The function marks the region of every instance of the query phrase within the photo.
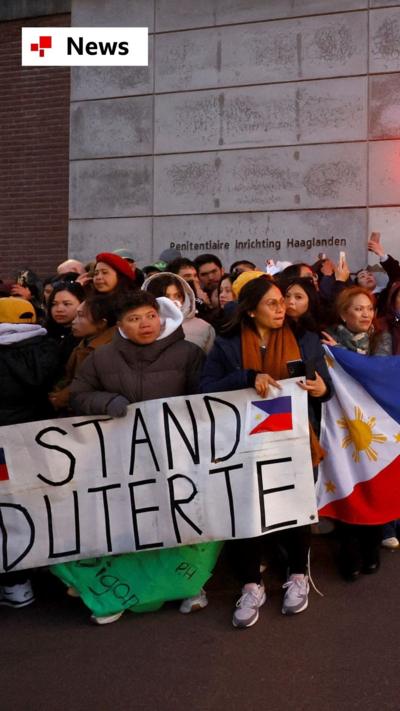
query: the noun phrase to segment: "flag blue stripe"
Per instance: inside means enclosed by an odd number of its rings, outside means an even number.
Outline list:
[[[400,356],[366,356],[340,347],[330,347],[335,358],[345,371],[361,384],[369,394],[386,412],[393,419],[400,424]]]
[[[278,414],[291,413],[291,396],[283,396],[271,400],[257,401],[252,401],[252,404],[260,409],[264,412],[270,415],[274,414]]]

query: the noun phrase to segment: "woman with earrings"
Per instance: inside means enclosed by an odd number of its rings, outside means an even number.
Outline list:
[[[289,377],[287,362],[301,359],[304,363],[311,362],[315,365],[315,379],[304,379],[298,386],[308,392],[310,407],[309,417],[312,421],[312,402],[329,399],[331,392],[331,383],[324,358],[324,352],[317,334],[306,331],[297,339],[291,328],[285,321],[285,300],[280,290],[268,276],[263,275],[247,283],[240,291],[237,310],[224,335],[218,337],[206,361],[201,381],[202,392],[214,392],[250,388],[254,388],[259,396],[266,397],[271,387],[280,389],[278,381]],[[243,587],[233,617],[233,625],[238,628],[250,627],[258,621],[260,607],[265,603],[266,594],[260,571],[265,536],[232,541],[229,546],[234,567]],[[281,612],[289,616],[307,609],[309,586],[307,571],[307,562],[310,543],[310,526],[302,526],[277,533],[287,551],[288,557],[289,577],[284,585],[285,593]],[[322,457],[322,452],[315,434],[311,439],[312,464],[316,466]]]
[[[386,356],[392,354],[391,333],[378,330],[375,321],[375,298],[370,290],[359,286],[353,286],[345,289],[338,295],[335,306],[337,327],[323,333],[324,337],[323,343],[329,346],[339,346],[367,356],[372,355]],[[339,567],[342,576],[349,582],[357,580],[362,572],[368,574],[376,573],[380,565],[379,549],[383,533],[383,525],[361,525],[341,522],[338,529],[340,538]]]

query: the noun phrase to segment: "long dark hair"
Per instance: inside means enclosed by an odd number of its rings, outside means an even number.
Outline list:
[[[295,285],[301,287],[306,294],[309,302],[307,311],[296,321],[288,316],[288,320],[293,330],[299,334],[305,331],[311,331],[319,333],[323,327],[323,316],[319,296],[312,280],[306,277],[295,277],[282,283],[281,289],[285,297],[290,288]]]
[[[185,298],[184,289],[180,280],[175,275],[167,273],[169,274],[163,274],[157,275],[148,282],[147,287],[147,291],[151,293],[156,297],[166,296],[167,287],[174,286],[177,290],[183,302]]]
[[[89,313],[93,322],[97,323],[104,321],[106,321],[108,329],[116,324],[117,316],[116,312],[117,308],[115,298],[112,297],[106,294],[93,294],[85,299],[85,307]]]
[[[253,319],[249,314],[250,311],[254,311],[257,307],[260,301],[268,292],[273,287],[279,288],[279,286],[266,275],[262,275],[244,285],[239,294],[238,304],[232,319],[226,325],[223,330],[226,335],[233,335],[239,332],[242,325],[246,326],[255,332],[257,332],[256,326]]]
[[[51,312],[56,294],[62,291],[67,291],[78,299],[81,304],[85,299],[85,293],[83,287],[78,283],[66,281],[58,281],[55,285],[53,290],[49,298],[47,308],[47,314],[46,327],[51,335],[55,335],[59,332],[61,333],[66,330],[70,329],[70,325],[62,325],[55,322]]]

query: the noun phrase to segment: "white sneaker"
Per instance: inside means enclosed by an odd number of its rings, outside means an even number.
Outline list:
[[[4,586],[0,587],[0,605],[16,608],[20,608],[29,605],[35,601],[34,595],[30,581],[26,581],[25,583],[13,585],[14,586]]]
[[[300,613],[308,607],[308,602],[309,584],[307,575],[299,574],[294,574],[289,577],[287,582],[282,586],[286,591],[283,601],[282,610],[282,614],[289,615]]]
[[[208,605],[208,601],[206,593],[202,588],[199,593],[195,596],[188,598],[184,599],[181,604],[179,610],[181,613],[186,614],[203,609]]]
[[[105,616],[99,616],[91,615],[90,619],[94,624],[101,625],[109,624],[114,622],[120,619],[123,614],[123,611],[117,613]]]
[[[391,549],[396,549],[400,547],[400,543],[398,539],[399,538],[392,536],[394,537],[389,537],[382,540],[381,545],[386,548]]]
[[[236,609],[233,616],[232,623],[235,628],[246,628],[252,626],[257,622],[259,615],[259,608],[266,602],[266,595],[263,583],[259,585],[255,583],[247,583],[242,590],[242,595],[236,603]]]

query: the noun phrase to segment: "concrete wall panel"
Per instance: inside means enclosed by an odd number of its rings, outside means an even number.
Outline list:
[[[364,40],[367,29],[367,12],[357,12],[300,19],[226,27],[220,29],[200,30],[159,35],[156,40],[156,91],[186,90],[245,84],[254,84],[323,77],[345,76],[365,73],[367,66],[367,48]]]
[[[399,8],[376,10],[370,12],[370,72],[374,73],[400,70],[400,6]]]
[[[151,263],[152,245],[152,229],[151,218],[120,218],[113,219],[71,220],[69,232],[69,253],[71,257],[87,261],[93,259],[100,251],[110,251],[122,247],[131,249],[137,261],[141,264]]]
[[[174,214],[256,210],[312,208],[364,205],[366,197],[366,152],[364,144],[345,144],[306,146],[298,149],[288,148],[279,148],[199,154],[160,156],[155,160],[155,214]]]
[[[154,64],[152,60],[153,48],[153,38],[149,36],[149,66],[143,67],[71,67],[71,101],[98,99],[149,94],[153,93],[153,68]]]
[[[365,139],[367,119],[367,81],[365,77],[337,79],[244,88],[170,94],[156,96],[155,109],[155,153],[163,153],[255,146],[284,145]]]
[[[318,257],[318,253],[324,252],[337,261],[340,249],[351,253],[351,268],[358,269],[365,265],[367,217],[365,209],[341,209],[325,211],[302,211],[262,213],[232,215],[228,214],[196,216],[160,217],[154,219],[154,253],[159,254],[162,249],[173,246],[181,249],[182,255],[192,258],[203,252],[217,252],[227,267],[234,261],[245,256],[250,257],[260,267],[265,268],[265,259],[314,262]]]
[[[373,139],[382,139],[397,138],[400,134],[400,74],[390,74],[370,77],[370,125],[369,136]]]
[[[393,6],[400,6],[400,4],[399,0],[370,0],[370,8],[375,8]]]
[[[79,27],[148,27],[151,33],[154,28],[154,13],[153,2],[146,0],[102,0],[72,0],[71,19],[71,25]]]
[[[152,93],[152,65],[148,67],[73,67],[71,70],[71,100],[74,101],[94,99],[99,99]]]
[[[70,163],[70,218],[124,217],[151,215],[152,187],[152,158],[129,158],[98,160],[77,161]]]
[[[151,96],[138,97],[97,101],[76,102],[71,105],[71,132],[70,153],[71,159],[103,157],[131,156],[152,153],[153,107],[153,100]]]
[[[395,205],[400,204],[400,141],[378,141],[369,144],[369,205]]]
[[[350,10],[364,9],[368,7],[368,0],[267,0],[254,0],[250,3],[246,0],[194,0],[163,0],[156,0],[156,31],[163,31],[196,28],[208,26],[238,23],[243,23],[311,15],[322,13],[340,12]]]

